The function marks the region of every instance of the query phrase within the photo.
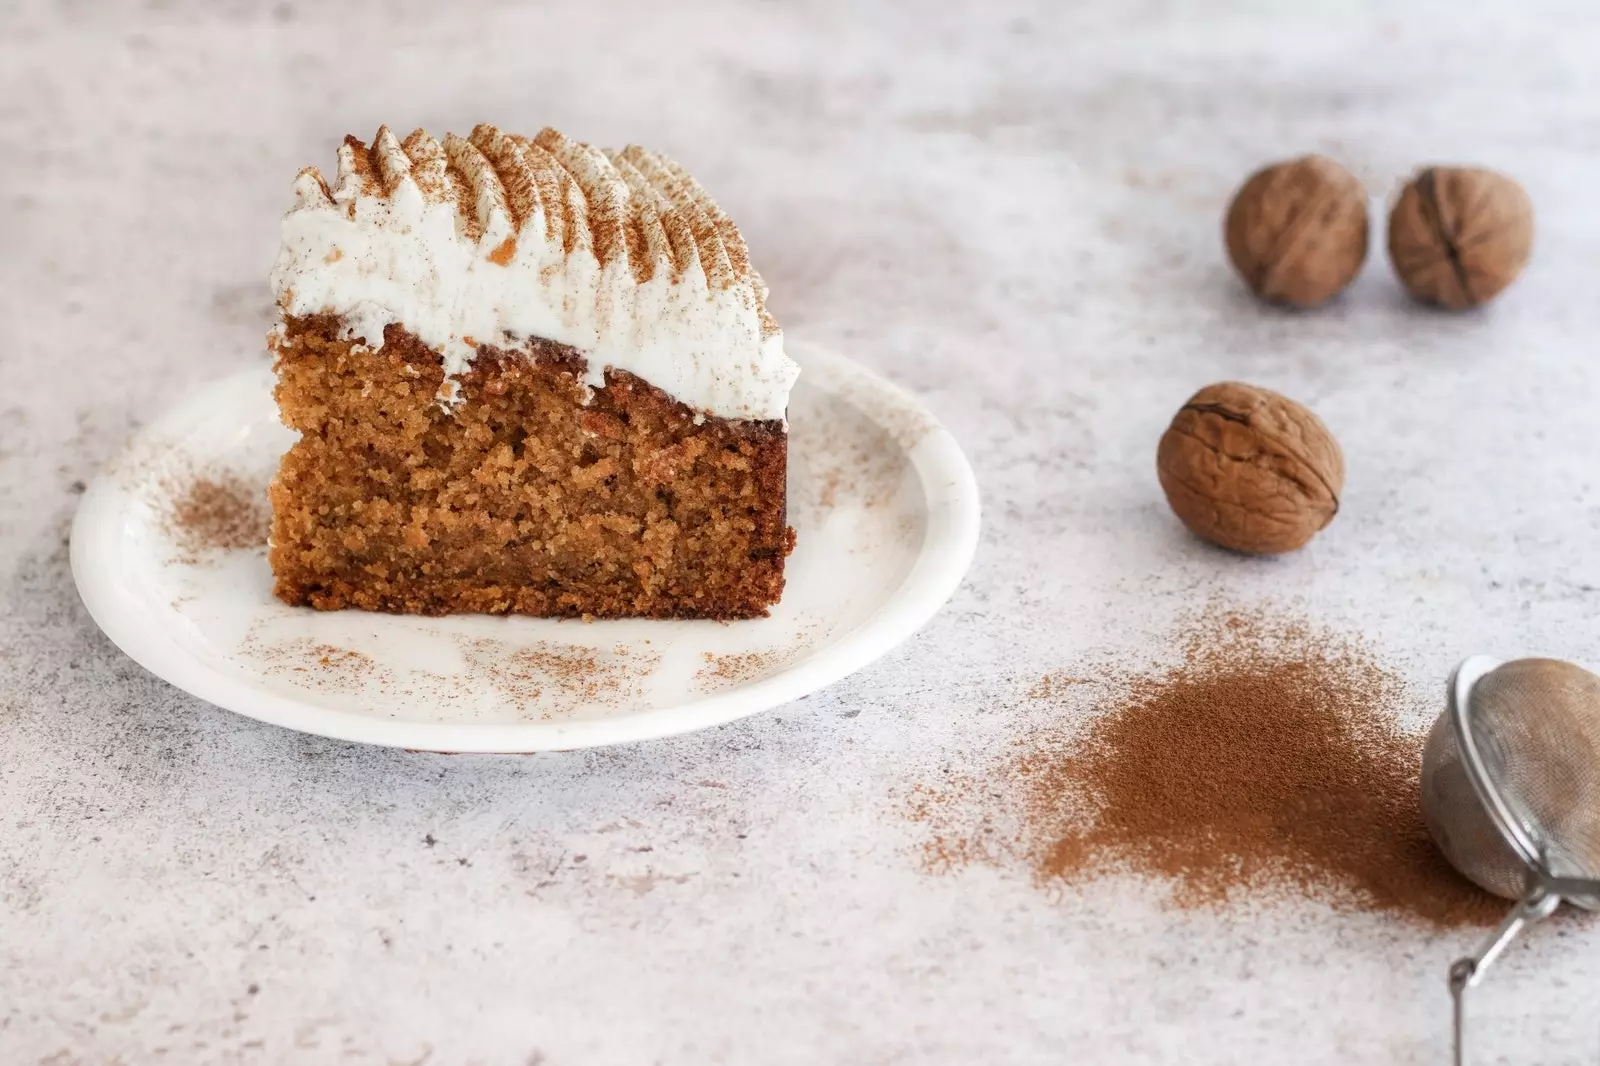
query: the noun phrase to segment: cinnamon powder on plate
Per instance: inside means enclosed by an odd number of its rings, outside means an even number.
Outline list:
[[[173,487],[168,529],[185,552],[192,555],[204,552],[264,548],[268,539],[271,515],[265,490],[233,473],[217,475],[196,475]]]
[[[1442,926],[1493,923],[1505,906],[1454,872],[1433,846],[1422,819],[1418,789],[1423,735],[1399,727],[1397,711],[1411,702],[1400,679],[1362,645],[1296,618],[1212,610],[1192,620],[1177,638],[1184,654],[1177,665],[1099,682],[1053,676],[1031,686],[1030,696],[1064,710],[1083,703],[1079,692],[1100,704],[1086,722],[1065,717],[1031,731],[989,773],[919,793],[912,810],[933,829],[923,851],[929,869],[951,869],[974,861],[1026,863],[1041,886],[1060,886],[1112,874],[1154,877],[1170,886],[1172,902],[1184,907],[1225,904],[1249,893],[1290,893],[1338,908],[1392,912]]]

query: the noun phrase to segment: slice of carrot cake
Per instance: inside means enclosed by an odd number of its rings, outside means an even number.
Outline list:
[[[272,336],[281,420],[300,434],[273,481],[270,561],[277,595],[289,604],[431,614],[478,612],[563,616],[737,619],[763,615],[782,593],[784,561],[795,540],[786,522],[787,399],[796,375],[738,229],[688,173],[670,159],[637,147],[605,152],[547,129],[531,140],[484,125],[440,142],[419,129],[403,141],[381,127],[371,145],[346,137],[332,188],[313,167],[298,174],[272,282],[283,320]]]

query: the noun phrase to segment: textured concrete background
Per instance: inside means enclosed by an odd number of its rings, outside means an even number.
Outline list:
[[[59,2],[0,11],[0,552],[0,1063],[483,1063],[1444,1061],[1444,964],[1472,937],[1273,900],[1218,915],[1168,911],[1153,886],[1111,881],[1047,895],[1019,869],[922,874],[906,793],[946,769],[971,770],[1037,716],[1091,714],[1022,697],[1043,673],[1169,656],[1173,620],[1198,601],[1278,602],[1365,637],[1417,687],[1398,715],[1422,723],[1452,662],[1471,650],[1600,658],[1600,462],[1596,446],[1600,317],[1600,15],[1590,3],[1198,3],[905,5],[865,15],[844,4],[408,4],[100,4]],[[988,510],[971,579],[928,630],[859,676],[779,711],[702,735],[617,750],[534,758],[453,758],[364,749],[281,732],[208,707],[144,674],[95,631],[72,590],[65,541],[77,491],[133,430],[189,386],[258,360],[271,313],[265,280],[294,171],[380,123],[463,131],[481,119],[532,132],[545,123],[605,144],[640,139],[686,161],[742,224],[787,330],[842,349],[921,393],[971,452]],[[1219,254],[1218,217],[1232,187],[1260,161],[1308,150],[1338,155],[1383,199],[1416,163],[1460,160],[1504,168],[1524,180],[1540,213],[1537,256],[1521,283],[1488,312],[1448,318],[1409,306],[1377,256],[1343,301],[1311,316],[1264,310],[1242,295]],[[1258,380],[1312,403],[1344,443],[1350,474],[1342,517],[1309,551],[1276,562],[1235,559],[1189,540],[1164,509],[1151,467],[1158,432],[1192,388],[1223,376]],[[1541,929],[1484,988],[1486,1061],[1594,1062],[1600,928],[1571,920]]]

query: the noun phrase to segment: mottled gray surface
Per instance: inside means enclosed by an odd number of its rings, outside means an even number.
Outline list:
[[[0,1063],[467,1063],[1444,1061],[1443,964],[1469,937],[1285,902],[1220,915],[1167,911],[1153,887],[1109,882],[1052,897],[1017,869],[924,875],[905,795],[946,768],[971,770],[1036,716],[1092,713],[1022,698],[1041,674],[1167,656],[1172,620],[1197,600],[1276,601],[1365,636],[1420,694],[1397,713],[1420,722],[1452,661],[1471,650],[1600,658],[1599,425],[1600,14],[1588,3],[1176,3],[903,6],[862,16],[845,4],[461,3],[447,16],[429,5],[61,3],[0,12],[0,618]],[[986,530],[969,582],[923,634],[860,675],[782,710],[702,735],[619,750],[532,758],[454,758],[363,749],[278,731],[203,705],[143,673],[96,632],[72,589],[65,538],[77,491],[132,431],[190,385],[258,360],[270,313],[265,277],[294,170],[381,123],[463,131],[484,118],[531,132],[546,122],[598,142],[645,141],[688,162],[742,224],[788,331],[843,349],[922,394],[969,450],[986,497]],[[1314,148],[1341,157],[1381,200],[1417,162],[1468,160],[1520,176],[1540,212],[1537,256],[1523,281],[1487,313],[1446,318],[1407,305],[1378,255],[1345,300],[1315,315],[1286,315],[1251,303],[1220,260],[1217,219],[1231,187],[1261,161]],[[1192,542],[1164,510],[1151,466],[1160,428],[1194,386],[1225,376],[1258,380],[1312,403],[1344,443],[1350,472],[1343,515],[1307,552],[1279,561],[1241,561]],[[1489,1061],[1594,1062],[1600,928],[1568,921],[1542,930],[1484,989]]]

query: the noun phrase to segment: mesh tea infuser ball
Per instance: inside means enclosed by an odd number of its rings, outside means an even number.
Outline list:
[[[1553,912],[1563,900],[1588,909],[1600,908],[1600,677],[1565,661],[1527,658],[1503,663],[1481,656],[1464,660],[1450,679],[1447,708],[1433,726],[1424,749],[1421,783],[1423,812],[1431,835],[1451,864],[1485,890],[1518,901],[1502,924],[1475,953],[1454,963],[1449,978],[1454,1008],[1454,1062],[1464,1062],[1464,993],[1479,982],[1490,965],[1523,929]]]

